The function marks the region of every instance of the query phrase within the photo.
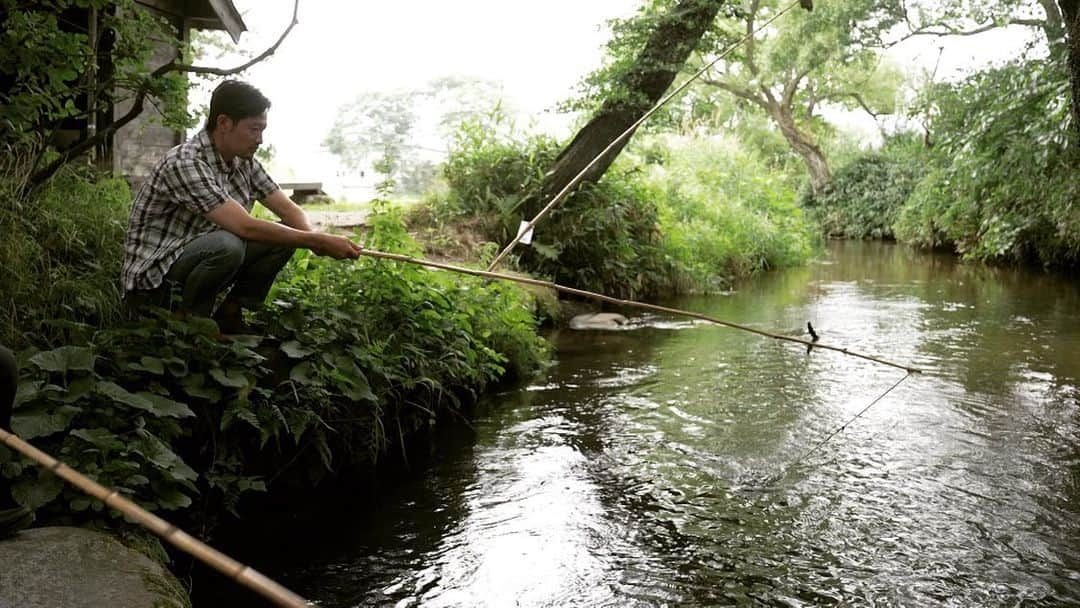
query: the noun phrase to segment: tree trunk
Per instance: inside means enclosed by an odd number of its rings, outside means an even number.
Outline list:
[[[1058,0],[1065,25],[1068,48],[1068,64],[1070,75],[1072,98],[1071,111],[1073,127],[1079,146],[1080,144],[1080,0]]]
[[[801,156],[808,169],[812,190],[815,195],[822,194],[831,181],[831,175],[826,157],[820,146],[813,142],[808,135],[799,130],[790,111],[776,104],[770,104],[768,111],[778,126],[791,147]]]
[[[618,84],[625,94],[604,102],[598,112],[560,153],[545,179],[542,195],[545,200],[563,188],[596,157],[658,102],[671,85],[684,63],[712,24],[724,0],[681,0],[670,12],[663,16],[636,59],[634,65]],[[594,182],[600,179],[627,142],[628,138],[608,151],[583,177],[582,182]]]

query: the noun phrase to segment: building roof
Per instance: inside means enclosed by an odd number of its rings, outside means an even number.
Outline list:
[[[234,5],[232,0],[135,0],[135,3],[184,20],[187,25],[196,29],[205,29],[224,30],[228,32],[234,43],[238,43],[241,33],[247,30],[240,14]]]
[[[208,3],[222,25],[221,29],[225,29],[228,32],[234,43],[238,43],[241,33],[247,29],[240,14],[231,0],[204,0]],[[198,2],[199,5],[205,2]]]

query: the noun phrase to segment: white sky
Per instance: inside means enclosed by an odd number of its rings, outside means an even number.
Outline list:
[[[275,177],[280,181],[305,180],[335,181],[336,161],[320,147],[340,107],[361,92],[419,88],[436,77],[454,75],[473,76],[503,83],[510,106],[548,128],[568,127],[568,122],[544,113],[571,94],[581,78],[598,66],[608,34],[606,20],[632,15],[640,0],[548,0],[542,3],[499,0],[397,0],[392,2],[344,0],[301,0],[299,22],[273,57],[249,70],[243,77],[263,91],[272,101],[265,142],[276,146]],[[244,49],[261,50],[277,39],[291,17],[293,0],[235,0],[249,30],[241,37]]]
[[[341,177],[336,159],[320,146],[340,107],[361,92],[419,88],[434,78],[451,75],[473,76],[502,83],[510,106],[541,127],[558,135],[569,135],[570,120],[549,113],[555,104],[571,96],[580,79],[600,65],[603,46],[610,34],[606,21],[631,15],[643,0],[548,0],[542,3],[507,0],[397,0],[393,1],[301,0],[299,22],[275,55],[250,70],[242,77],[261,89],[273,101],[265,141],[277,149],[272,171],[278,181],[323,181],[334,195],[356,177]],[[902,66],[932,68],[938,56],[938,46],[946,45],[937,76],[950,77],[990,61],[999,61],[1018,52],[1023,36],[1011,31],[996,31],[974,37],[942,39],[920,36],[893,49],[889,54]],[[291,16],[293,0],[234,0],[249,29],[242,37],[242,48],[259,52],[279,37]],[[858,130],[875,130],[867,117],[851,122]],[[224,59],[216,64],[230,66],[235,63]]]

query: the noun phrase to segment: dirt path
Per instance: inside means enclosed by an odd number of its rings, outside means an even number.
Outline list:
[[[360,226],[366,224],[366,219],[369,213],[366,211],[352,211],[344,212],[322,211],[309,211],[307,214],[310,221],[316,229],[325,229],[330,227],[343,228],[348,228]]]

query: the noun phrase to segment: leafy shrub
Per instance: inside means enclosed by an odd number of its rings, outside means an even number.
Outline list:
[[[657,223],[657,210],[641,183],[630,176],[634,169],[615,167],[597,184],[583,186],[557,206],[536,229],[531,246],[514,249],[519,262],[525,269],[571,286],[629,298],[652,295],[665,290],[671,271],[665,263]],[[472,221],[486,238],[502,245],[513,239],[521,220],[532,219],[549,201],[538,198],[545,171],[552,165],[559,148],[552,139],[540,136],[522,141],[473,124],[462,127],[444,170],[450,190],[446,198],[436,202],[436,214],[450,221]]]
[[[812,236],[783,178],[770,174],[756,156],[731,150],[731,141],[718,146],[705,140],[691,140],[673,151],[662,138],[637,142],[596,184],[583,187],[561,204],[537,227],[532,246],[515,249],[522,267],[568,285],[628,298],[718,287],[731,277],[803,262],[812,253]],[[534,138],[523,143],[491,135],[491,131],[465,128],[445,170],[451,194],[436,204],[436,214],[448,219],[475,223],[487,238],[502,244],[513,238],[521,219],[531,219],[547,201],[536,200],[546,168],[552,163],[559,148],[550,139]]]
[[[821,225],[826,235],[862,239],[892,239],[897,213],[926,172],[917,144],[902,139],[893,141],[881,151],[865,153],[836,172],[826,193],[816,196],[806,189],[803,193],[801,203]]]
[[[544,361],[546,345],[536,333],[531,299],[524,291],[395,262],[369,259],[345,263],[300,253],[292,262],[272,293],[272,303],[251,321],[267,329],[268,336],[219,342],[215,325],[207,319],[178,322],[165,313],[141,323],[96,331],[88,342],[37,353],[28,359],[13,422],[16,431],[79,470],[153,510],[187,509],[194,504],[236,510],[244,493],[265,490],[271,481],[309,486],[327,474],[366,466],[400,438],[456,411],[492,382],[533,371]],[[0,474],[14,481],[17,499],[51,518],[100,517],[101,506],[6,450],[0,449]],[[395,211],[375,214],[370,244],[394,251],[416,251]]]
[[[18,348],[32,344],[59,344],[77,336],[77,324],[106,325],[118,320],[120,301],[119,274],[122,261],[124,232],[130,208],[130,190],[122,179],[113,178],[99,179],[87,171],[68,166],[30,196],[22,196],[10,177],[0,177],[0,234],[4,235],[0,242],[0,341]],[[67,323],[52,323],[61,318]]]
[[[726,279],[750,275],[754,272],[804,263],[816,250],[813,231],[794,202],[794,194],[782,176],[767,170],[757,155],[745,152],[732,140],[694,139],[674,143],[665,164],[653,164],[644,180],[648,184],[649,196],[660,208],[660,228],[664,236],[664,250],[681,275],[687,277],[691,289],[706,289],[724,286]]]
[[[951,246],[966,258],[989,262],[1036,261],[1046,265],[1074,265],[1080,261],[1080,215],[1075,204],[1080,198],[1080,184],[1076,179],[1077,153],[1071,134],[1067,72],[1058,60],[1020,60],[973,75],[960,83],[940,85],[931,94],[929,103],[935,115],[932,132],[938,142],[935,151],[939,168],[925,178],[902,209],[895,228],[898,239],[922,246]]]

